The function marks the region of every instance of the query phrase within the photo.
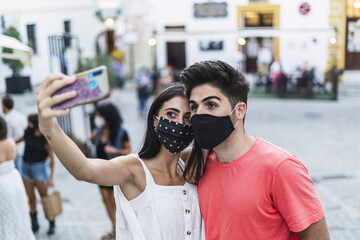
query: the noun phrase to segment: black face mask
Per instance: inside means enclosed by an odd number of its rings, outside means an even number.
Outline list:
[[[170,152],[174,154],[178,153],[184,149],[190,144],[193,139],[193,132],[191,126],[172,121],[163,117],[157,118],[159,117],[155,116],[159,121],[158,125],[155,131],[158,139],[163,146]]]
[[[193,129],[196,142],[198,143],[201,148],[206,149],[211,149],[215,147],[224,141],[234,130],[237,124],[237,122],[234,128],[230,116],[234,110],[228,116],[224,116],[220,117],[207,114],[195,114],[191,119]]]

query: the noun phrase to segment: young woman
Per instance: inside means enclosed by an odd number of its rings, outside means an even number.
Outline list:
[[[16,148],[14,140],[7,137],[7,126],[4,118],[0,116],[0,224],[0,233],[1,239],[8,240],[14,239],[25,240],[36,240],[32,232],[30,224],[30,219],[28,211],[27,200],[24,185],[18,171],[15,167],[14,159],[16,159]]]
[[[39,224],[37,218],[37,212],[35,188],[38,190],[40,197],[47,197],[48,187],[54,185],[53,177],[54,171],[54,153],[39,129],[38,122],[38,114],[32,114],[28,116],[28,127],[25,131],[24,135],[25,147],[23,162],[22,176],[24,181],[27,195],[29,200],[32,229],[36,233],[39,229]],[[50,235],[55,234],[55,220],[49,220],[49,228],[47,232]],[[48,156],[50,159],[50,175],[49,173],[47,164]]]
[[[127,131],[123,128],[121,115],[116,107],[111,103],[107,103],[98,106],[96,112],[94,121],[96,126],[92,133],[91,138],[96,147],[96,157],[102,159],[110,159],[119,156],[129,154],[131,151],[131,147]],[[115,211],[116,207],[114,197],[113,186],[107,186],[99,185],[101,194],[109,217],[112,223],[112,231],[102,237],[102,239],[111,239],[115,238]]]
[[[59,74],[47,77],[39,88],[37,97],[39,113],[40,128],[61,161],[71,174],[79,180],[110,186],[114,185],[116,205],[116,239],[169,239],[173,240],[182,239],[205,239],[197,194],[196,186],[185,181],[183,175],[184,163],[180,158],[180,153],[193,139],[190,123],[190,112],[183,85],[174,85],[166,89],[155,98],[149,110],[147,120],[147,128],[143,146],[139,153],[117,157],[109,161],[86,158],[73,142],[65,134],[57,124],[55,117],[66,115],[68,110],[52,110],[51,106],[76,96],[76,92],[71,92],[56,96],[52,96],[55,91],[74,82],[75,78]]]

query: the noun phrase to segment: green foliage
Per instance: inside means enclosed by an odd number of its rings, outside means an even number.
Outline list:
[[[20,77],[21,75],[21,70],[22,70],[24,66],[21,62],[20,60],[6,59],[2,59],[3,63],[7,64],[12,71],[12,76],[15,77]],[[9,27],[4,33],[4,35],[12,37],[20,41],[21,41],[20,33],[19,33],[15,27]],[[13,53],[13,49],[7,48],[3,48],[3,53]]]
[[[78,67],[76,71],[77,72],[82,72],[101,65],[105,65],[106,66],[108,70],[109,84],[111,89],[124,86],[123,85],[123,80],[117,77],[116,73],[113,68],[112,63],[113,61],[111,56],[106,54],[102,54],[99,46],[97,42],[95,48],[96,52],[96,56],[93,58],[84,60],[83,62],[79,57],[78,62]]]

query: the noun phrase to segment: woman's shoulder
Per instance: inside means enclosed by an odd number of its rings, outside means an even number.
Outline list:
[[[15,141],[11,138],[6,138],[0,142],[0,162],[1,162],[14,159],[15,157]]]
[[[138,154],[134,153],[126,155],[116,157],[110,160],[120,164],[131,170],[132,174],[133,174],[137,175],[138,169],[143,169],[142,164],[139,158]]]

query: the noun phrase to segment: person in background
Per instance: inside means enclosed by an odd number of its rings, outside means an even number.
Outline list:
[[[13,139],[18,143],[16,144],[17,150],[17,156],[15,160],[15,166],[18,171],[19,171],[20,175],[22,175],[22,166],[25,143],[21,142],[17,142],[17,140],[21,139],[27,126],[27,122],[25,116],[21,113],[15,110],[14,107],[14,102],[13,98],[9,95],[7,95],[2,98],[2,108],[5,115],[5,119],[7,123],[8,131],[8,137]]]
[[[270,49],[264,45],[265,40],[263,38],[259,38],[258,45],[259,47],[257,53],[257,60],[256,58],[257,66],[258,82],[265,85],[266,88],[266,92],[270,93],[271,91],[271,80],[269,75],[270,73],[270,64],[272,63],[273,59],[272,53]]]
[[[165,66],[160,72],[160,76],[157,82],[156,91],[157,96],[161,91],[162,91],[171,85],[174,81],[173,71],[171,67],[171,66],[167,65],[169,66]]]
[[[66,76],[62,74],[49,75],[38,89],[37,99],[39,112],[40,129],[46,137],[56,153],[59,159],[66,168],[76,179],[103,185],[114,186],[116,206],[116,238],[130,240],[161,239],[182,240],[186,239],[199,240],[205,239],[196,186],[185,181],[183,174],[185,163],[180,157],[181,151],[187,147],[193,140],[192,129],[190,125],[190,109],[183,84],[175,84],[166,89],[154,99],[147,116],[147,126],[144,143],[139,153],[114,158],[108,161],[98,159],[86,158],[82,152],[62,130],[56,121],[56,116],[62,116],[67,114],[68,110],[53,110],[51,106],[76,96],[75,90],[53,98],[53,93],[65,86],[74,82],[75,78]]]
[[[198,182],[198,189],[201,212],[205,223],[206,240],[268,239],[275,240],[309,239],[326,240],[330,239],[325,218],[325,214],[322,206],[306,167],[292,154],[260,138],[249,135],[244,128],[244,121],[246,113],[249,88],[249,83],[241,73],[225,62],[219,61],[205,61],[194,64],[182,71],[181,78],[185,86],[191,109],[191,121],[194,132],[195,141],[194,148],[188,162],[185,172],[189,172],[188,176],[194,176],[194,182]],[[200,149],[207,149],[209,153],[208,157],[204,159]],[[207,164],[203,170],[205,159]]]
[[[24,185],[20,175],[18,171],[15,167],[14,160],[16,157],[16,149],[14,140],[7,137],[7,124],[3,117],[0,116],[0,235],[2,240],[36,240],[31,229],[30,218],[28,212],[27,200]]]
[[[135,85],[137,89],[138,95],[139,106],[138,108],[140,115],[140,116],[145,117],[146,113],[146,103],[148,98],[150,94],[152,83],[152,79],[147,69],[143,67],[135,77]]]
[[[41,198],[48,195],[48,186],[54,186],[54,182],[53,178],[54,174],[54,154],[50,146],[45,138],[39,130],[38,121],[38,114],[32,114],[28,116],[28,126],[25,131],[23,139],[25,143],[25,147],[23,167],[23,179],[28,197],[30,208],[30,213],[33,232],[37,232],[40,228],[37,217],[37,209],[35,189],[37,190]],[[55,219],[49,220],[49,228],[46,234],[51,235],[55,234]],[[48,158],[50,158],[50,174],[49,174],[47,162]]]
[[[97,128],[92,132],[91,139],[96,148],[96,157],[102,159],[106,159],[108,160],[120,156],[128,154],[131,152],[131,146],[128,134],[122,125],[122,118],[117,108],[111,103],[106,103],[98,106],[95,115],[94,122]],[[112,231],[102,237],[102,239],[111,239],[115,238],[115,212],[116,208],[114,196],[113,186],[108,186],[100,185],[100,191],[109,217],[112,223]]]

